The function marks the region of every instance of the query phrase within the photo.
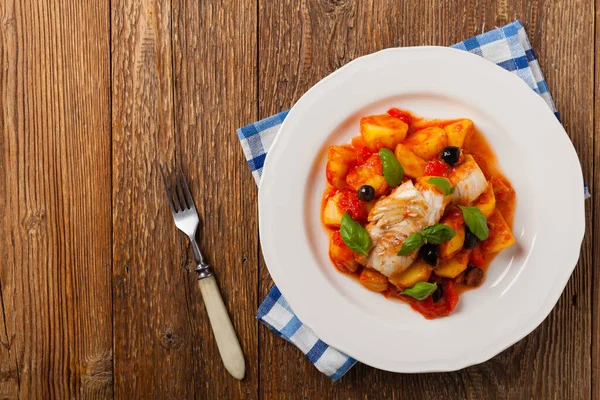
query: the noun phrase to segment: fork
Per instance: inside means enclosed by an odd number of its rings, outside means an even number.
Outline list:
[[[235,379],[242,380],[245,374],[245,362],[239,342],[224,304],[212,270],[205,260],[196,241],[196,235],[199,223],[199,217],[186,180],[180,166],[171,168],[161,166],[160,168],[164,186],[176,227],[188,236],[197,266],[195,270],[198,274],[198,283],[222,360],[227,370]]]

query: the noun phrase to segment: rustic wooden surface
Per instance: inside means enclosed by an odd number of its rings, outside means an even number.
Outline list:
[[[600,275],[593,267],[600,254],[593,231],[600,229],[600,213],[593,213],[600,194],[593,181],[600,168],[593,160],[600,156],[600,143],[594,136],[600,110],[600,68],[598,15],[594,0],[426,0],[418,2],[383,0],[238,0],[93,0],[4,0],[0,2],[0,338],[0,398],[333,398],[515,398],[600,399]],[[524,23],[566,127],[579,154],[594,199],[587,200],[587,229],[581,259],[559,302],[546,321],[529,336],[487,363],[454,373],[397,375],[358,365],[336,384],[318,372],[298,350],[255,322],[254,313],[273,283],[259,253],[255,187],[238,143],[235,128],[290,107],[314,83],[352,59],[386,47],[435,44],[447,45],[518,18]],[[201,244],[212,264],[246,356],[247,379],[236,382],[223,369],[196,285],[188,244],[174,228],[164,200],[158,172],[159,163],[174,159],[182,161],[204,223]]]
[[[3,0],[0,4],[0,173],[0,283],[3,322],[0,326],[3,350],[0,354],[0,397],[38,398],[91,396],[108,397],[112,396],[112,339],[111,218],[110,34],[109,6],[107,2]]]

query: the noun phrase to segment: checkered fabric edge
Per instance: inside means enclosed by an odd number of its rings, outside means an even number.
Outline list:
[[[465,50],[483,57],[520,77],[537,93],[543,98],[559,120],[559,116],[534,52],[521,22],[517,20],[507,25],[468,39],[452,46],[457,49]],[[274,286],[258,309],[257,318],[279,336],[286,339],[300,349],[317,368],[335,381],[343,376],[357,361],[342,353],[320,340],[314,333],[297,318],[277,287]],[[267,153],[289,111],[287,110],[241,128],[237,132],[243,151],[256,183],[260,182],[263,167]],[[590,197],[587,185],[584,182],[585,197]]]

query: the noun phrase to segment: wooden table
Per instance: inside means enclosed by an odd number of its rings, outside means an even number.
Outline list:
[[[0,273],[0,397],[196,398],[217,399],[240,398],[512,398],[600,399],[599,273],[593,268],[600,251],[594,231],[600,229],[600,213],[593,212],[599,194],[594,185],[600,142],[596,140],[600,65],[598,16],[593,0],[433,0],[411,1],[377,0],[155,0],[1,0],[0,5]],[[317,371],[296,348],[274,335],[255,320],[255,311],[273,283],[260,256],[256,207],[257,193],[234,129],[290,107],[314,83],[354,58],[391,46],[448,45],[518,18],[524,23],[566,127],[581,158],[584,175],[595,197],[587,202],[587,233],[578,265],[561,298],[547,320],[530,335],[489,362],[450,374],[397,375],[358,365],[336,384]],[[187,242],[174,228],[159,180],[158,163],[177,157],[186,168],[204,225],[201,243],[218,274],[218,281],[247,359],[247,378],[240,383],[229,376],[222,366],[197,286]]]

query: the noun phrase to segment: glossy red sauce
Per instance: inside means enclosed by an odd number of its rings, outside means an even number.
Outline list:
[[[438,176],[442,177],[446,176],[446,175],[449,170],[449,166],[444,161],[440,160],[432,160],[427,163],[424,170],[426,176]]]
[[[514,214],[516,205],[516,196],[510,183],[500,170],[496,156],[484,136],[476,128],[466,137],[462,150],[464,154],[471,154],[480,167],[488,181],[499,182],[493,186],[505,187],[496,194],[496,208],[501,212],[512,231]],[[401,294],[402,289],[390,284],[388,289],[383,293],[386,297],[399,299],[407,303],[426,318],[430,319],[450,314],[457,303],[461,293],[472,288],[460,283],[455,283],[455,279],[439,278],[433,274],[431,280],[440,282],[444,289],[444,297],[439,301],[435,303],[431,300],[431,296],[422,302]],[[347,188],[342,190],[330,186],[323,194],[321,211],[323,211],[328,199],[336,194],[341,193],[340,207],[351,215],[353,219],[365,224],[367,220],[369,205],[359,200],[356,191]],[[390,109],[387,114],[401,119],[410,125],[409,134],[418,130],[430,127],[444,127],[460,120],[427,120],[416,118],[408,112],[397,109]],[[351,145],[357,155],[356,165],[352,167],[348,173],[366,163],[369,158],[376,153],[367,148],[361,136],[352,138]],[[478,246],[471,251],[470,262],[486,271],[497,253],[485,253]],[[450,168],[446,163],[440,160],[432,160],[425,166],[425,176],[446,176]],[[346,267],[338,265],[332,258],[332,263],[342,272],[358,279],[364,267],[358,265],[354,272],[349,272]],[[345,246],[338,231],[325,227],[333,236],[335,244],[339,246]],[[392,190],[388,189],[384,196]],[[346,247],[345,251],[352,251]]]
[[[512,231],[516,204],[516,195],[509,180],[504,176],[500,169],[496,156],[488,142],[478,129],[474,129],[471,135],[466,138],[463,150],[467,153],[471,154],[482,170],[488,181],[496,179],[502,182],[509,189],[504,196],[496,196],[496,208],[501,212]],[[471,254],[471,262],[483,269],[486,274],[489,266],[498,253],[484,253],[477,246]],[[459,294],[473,288],[463,285],[457,285]]]
[[[357,192],[353,190],[341,190],[341,197],[338,204],[343,210],[347,211],[350,216],[354,219],[362,222],[366,222],[368,214],[366,210],[364,202],[360,201],[358,198]]]

